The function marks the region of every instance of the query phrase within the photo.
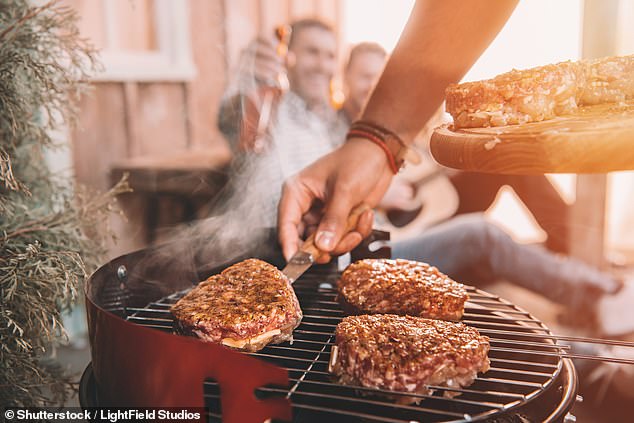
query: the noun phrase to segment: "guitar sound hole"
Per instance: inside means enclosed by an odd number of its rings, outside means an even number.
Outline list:
[[[412,210],[400,210],[396,209],[390,210],[386,213],[388,219],[396,228],[401,228],[409,224],[418,216],[424,206],[422,205]]]

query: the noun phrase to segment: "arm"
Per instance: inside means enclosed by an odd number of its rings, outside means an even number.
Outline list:
[[[497,35],[515,7],[517,0],[503,0],[492,2],[484,0],[464,0],[422,1],[418,0],[401,37],[374,90],[362,115],[362,119],[377,122],[395,132],[407,143],[411,143],[426,121],[431,118],[444,99],[445,88],[451,83],[458,82],[462,78]]]
[[[444,90],[449,83],[459,81],[500,30],[515,7],[517,0],[503,0],[492,2],[481,0],[418,0],[400,39],[361,117],[377,123],[397,133],[405,143],[411,143],[419,130],[433,114],[444,98]],[[373,207],[377,204],[389,185],[392,175],[383,152],[379,147],[363,139],[351,139],[339,149],[319,160],[301,172],[285,185],[279,208],[279,238],[285,255],[288,259],[297,248],[302,217],[317,200],[325,204],[316,237],[316,245],[324,252],[336,254],[348,251],[369,234],[371,226],[366,225],[371,216],[362,216],[356,230],[344,235],[345,221],[352,208],[363,201]],[[329,258],[324,254],[322,261]]]

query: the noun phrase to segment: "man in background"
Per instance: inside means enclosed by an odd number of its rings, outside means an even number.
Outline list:
[[[328,153],[341,143],[348,125],[332,107],[330,101],[330,85],[337,68],[336,54],[337,42],[333,29],[327,24],[317,19],[304,19],[292,23],[287,54],[283,56],[272,42],[262,39],[254,40],[241,55],[236,76],[224,96],[218,115],[218,126],[229,142],[235,155],[236,163],[232,184],[261,209],[259,215],[263,225],[271,228],[276,226],[277,207],[283,181],[316,159]],[[284,80],[288,80],[288,89],[283,88]]]
[[[345,100],[340,111],[344,116],[349,125],[351,124],[359,115],[387,61],[388,55],[386,51],[379,44],[370,42],[363,42],[355,45],[350,51],[347,62],[344,67],[343,77]]]
[[[260,38],[253,40],[240,56],[236,76],[223,96],[218,115],[218,126],[236,152],[248,152],[254,150],[266,150],[266,145],[254,146],[253,136],[266,138],[269,144],[273,141],[270,133],[272,128],[304,119],[306,125],[325,135],[337,130],[342,137],[345,128],[330,104],[330,85],[337,68],[336,56],[337,42],[333,29],[325,22],[315,19],[302,19],[289,25],[288,46],[282,39],[276,47],[271,40]]]

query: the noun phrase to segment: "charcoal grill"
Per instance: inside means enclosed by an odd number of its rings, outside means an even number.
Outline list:
[[[197,282],[240,259],[205,270],[189,271],[164,261],[159,265],[146,266],[148,251],[141,251],[114,260],[97,271],[87,283],[87,301],[93,362],[82,378],[80,396],[81,406],[206,406],[209,421],[219,421],[238,406],[225,401],[225,396],[240,393],[219,388],[227,376],[215,372],[217,368],[228,369],[248,387],[255,387],[256,405],[268,404],[271,418],[291,417],[282,410],[290,404],[293,422],[325,421],[446,422],[486,421],[491,422],[564,422],[576,399],[577,377],[570,360],[562,357],[569,346],[561,345],[545,325],[529,313],[499,297],[473,287],[468,288],[470,299],[466,305],[463,322],[476,328],[491,339],[491,370],[477,377],[474,384],[464,389],[431,386],[433,395],[418,395],[420,404],[402,405],[384,395],[401,395],[376,389],[334,384],[329,377],[328,366],[336,326],[344,314],[337,301],[334,286],[339,274],[335,266],[315,267],[294,284],[304,315],[301,325],[295,330],[293,342],[269,346],[256,353],[240,353],[175,334],[175,326],[169,308]],[[266,367],[249,370],[251,362],[264,363]],[[261,257],[280,266],[279,257]],[[460,394],[450,397],[446,393]]]

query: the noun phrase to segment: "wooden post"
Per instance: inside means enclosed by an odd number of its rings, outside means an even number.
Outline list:
[[[576,185],[576,200],[571,208],[570,223],[571,227],[570,236],[570,254],[600,268],[604,265],[604,246],[605,236],[607,177],[603,175],[578,175]],[[616,54],[617,26],[618,18],[619,0],[585,0],[583,19],[582,58],[586,59],[612,55]]]

